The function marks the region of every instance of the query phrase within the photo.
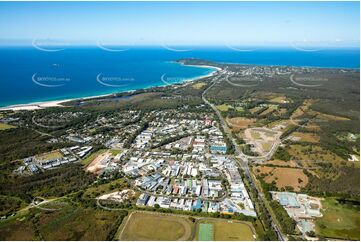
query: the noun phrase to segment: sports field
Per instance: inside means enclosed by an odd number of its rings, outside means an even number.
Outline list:
[[[201,223],[199,226],[198,240],[201,241],[213,241],[214,239],[213,237],[214,233],[213,224],[205,224]]]
[[[251,224],[246,222],[236,221],[231,220],[211,219],[203,219],[197,223],[197,235],[196,239],[200,241],[207,241],[211,240],[218,241],[251,241],[255,240],[254,235]]]
[[[155,213],[141,212],[134,212],[125,220],[123,222],[120,229],[120,240],[130,240],[134,241],[139,240],[143,240],[147,241],[152,240],[191,240],[193,228],[193,224],[187,218],[175,215],[168,215]]]

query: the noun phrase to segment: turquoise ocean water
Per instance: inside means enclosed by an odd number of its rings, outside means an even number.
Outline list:
[[[185,51],[185,49],[171,50],[165,48],[145,47],[131,48],[125,51],[106,51],[100,48],[92,47],[76,47],[68,48],[58,51],[44,51],[31,47],[13,47],[9,48],[1,47],[0,52],[0,107],[11,105],[44,101],[59,100],[99,95],[182,82],[186,80],[206,75],[214,71],[213,69],[184,66],[173,62],[181,58],[199,58],[219,62],[266,65],[310,66],[321,67],[350,68],[359,68],[359,49],[332,49],[316,51],[301,51],[296,49],[286,48],[260,49],[252,51],[239,51],[223,47],[196,48]]]

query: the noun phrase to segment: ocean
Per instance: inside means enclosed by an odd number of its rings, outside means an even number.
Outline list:
[[[305,51],[293,48],[286,48],[252,49],[244,50],[224,47],[190,48],[186,49],[182,48],[141,47],[125,49],[105,49],[94,47],[75,47],[60,49],[41,50],[33,47],[0,47],[0,107],[19,104],[25,104],[35,102],[59,100],[109,94],[118,92],[171,84],[181,82],[210,74],[215,69],[190,66],[184,66],[175,62],[181,58],[199,58],[217,62],[266,65],[308,66],[319,67],[352,68],[359,68],[360,61],[359,49],[332,49]]]

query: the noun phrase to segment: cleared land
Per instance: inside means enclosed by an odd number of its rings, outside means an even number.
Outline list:
[[[360,240],[360,213],[359,206],[355,206],[344,204],[339,204],[336,199],[328,198],[322,201],[322,211],[323,217],[317,218],[316,221],[316,231],[320,236],[338,239],[353,240]]]
[[[251,225],[245,222],[242,222],[230,220],[203,219],[197,223],[197,240],[208,240],[211,238],[216,241],[251,241],[255,240],[253,231]],[[213,235],[210,234],[213,226]]]
[[[270,102],[279,103],[284,103],[289,102],[287,98],[284,96],[277,96],[279,97],[275,97],[269,100]]]
[[[199,82],[195,84],[192,86],[194,89],[200,89],[202,88],[207,84],[203,82]]]
[[[263,154],[270,151],[270,150],[274,144],[277,140],[280,133],[281,132],[276,132],[268,129],[262,128],[249,128],[244,131],[244,140],[245,140],[247,144],[251,144],[254,146],[254,150],[258,152],[259,154]]]
[[[90,163],[99,155],[107,151],[105,150],[107,149],[103,149],[99,150],[97,152],[93,153],[85,158],[86,159],[83,159],[81,163],[86,166]]]
[[[346,121],[351,119],[345,117],[333,115],[323,113],[315,111],[310,111],[309,113],[312,115],[316,115],[317,118],[326,120],[341,121]]]
[[[264,111],[261,113],[260,112],[260,116],[269,114],[270,113],[278,109],[278,107],[276,106],[271,106],[269,107]]]
[[[53,152],[46,153],[39,155],[36,156],[36,159],[41,160],[45,160],[43,161],[48,160],[57,159],[63,157],[63,156],[59,151],[55,150],[56,151],[51,151]]]
[[[313,133],[312,133],[295,132],[291,135],[297,138],[299,140],[297,141],[305,142],[318,143],[320,140],[320,138],[317,134]]]
[[[302,115],[307,111],[308,111],[310,107],[315,101],[310,99],[306,99],[308,100],[305,100],[301,106],[294,111],[291,117],[294,118],[296,118]]]
[[[193,225],[187,218],[179,216],[173,215],[166,215],[153,213],[139,212],[133,212],[129,217],[126,221],[125,219],[120,235],[120,240],[163,240],[190,240],[192,236],[192,229]]]
[[[233,108],[229,105],[227,104],[221,104],[223,105],[219,105],[215,107],[220,111],[225,111],[223,112],[230,110],[228,109]]]
[[[228,125],[232,127],[235,131],[239,131],[240,129],[244,129],[249,127],[251,125],[256,121],[255,119],[251,119],[240,117],[236,117],[234,118],[227,118],[226,121]]]
[[[100,154],[96,156],[96,158],[86,167],[86,171],[93,173],[96,173],[104,167],[104,165],[103,163],[113,154],[109,151],[107,151],[105,152]]]
[[[263,108],[261,106],[257,106],[251,109],[248,110],[253,114],[254,114],[260,110],[261,109]]]
[[[306,174],[305,175],[303,171],[304,170],[295,168],[277,167],[259,166],[257,166],[253,168],[253,172],[258,176],[260,175],[264,175],[264,181],[270,184],[273,182],[275,182],[278,189],[289,187],[291,187],[296,191],[300,191],[301,188],[306,186],[308,183],[308,178]]]

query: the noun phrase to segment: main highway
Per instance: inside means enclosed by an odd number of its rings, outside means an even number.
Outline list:
[[[215,85],[220,83],[227,78],[227,74],[222,73],[222,70],[221,73],[213,77],[212,84],[207,88],[203,91],[202,96],[203,101],[214,110],[219,119],[224,131],[228,138],[232,143],[234,147],[235,151],[235,156],[239,158],[238,161],[240,161],[240,166],[243,170],[245,174],[248,179],[251,186],[257,190],[258,201],[262,201],[264,203],[265,198],[263,192],[254,184],[256,184],[250,172],[248,162],[251,160],[256,161],[264,161],[270,159],[274,153],[281,142],[277,141],[266,155],[258,157],[256,157],[245,155],[239,147],[235,139],[233,138],[232,133],[225,121],[220,112],[215,106],[215,105],[208,101],[206,97],[206,93]],[[272,227],[276,233],[280,241],[287,240],[286,237],[282,233],[275,220],[266,206],[264,206],[266,209],[268,214],[266,215],[270,218]]]

